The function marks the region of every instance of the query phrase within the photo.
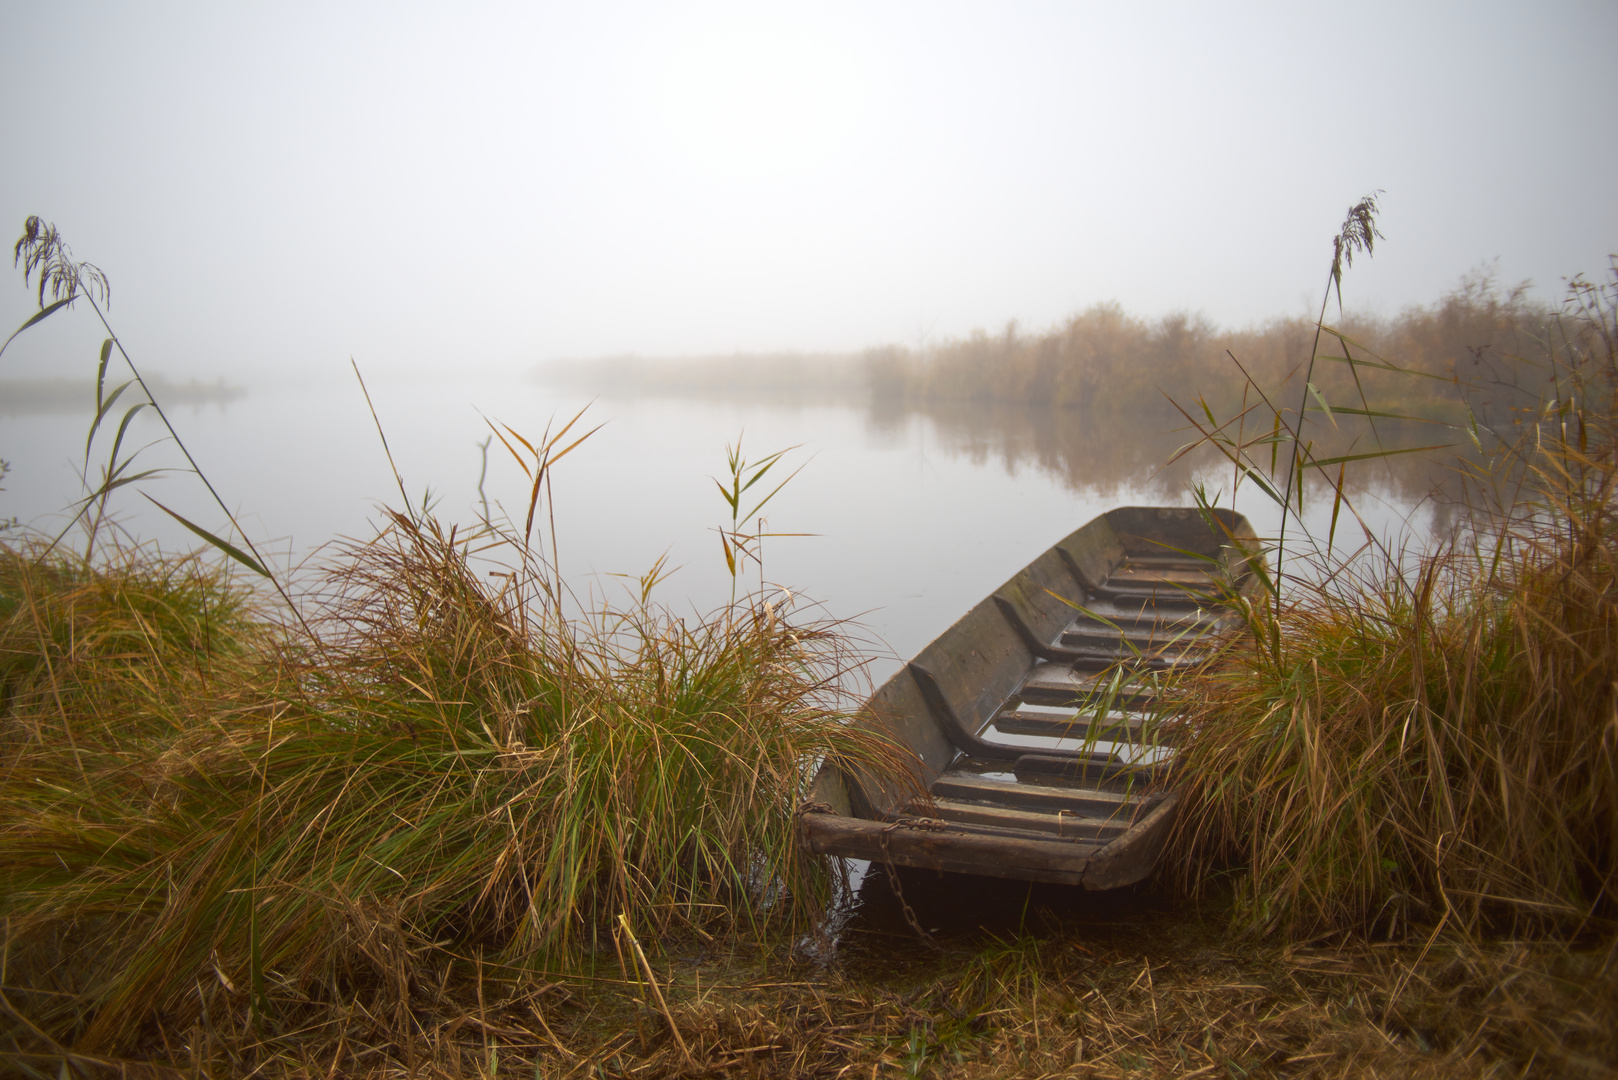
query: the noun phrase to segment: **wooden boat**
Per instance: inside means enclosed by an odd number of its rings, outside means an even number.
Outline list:
[[[807,845],[814,852],[919,868],[1110,889],[1134,883],[1151,872],[1179,806],[1165,750],[1151,745],[1151,672],[1196,663],[1233,616],[1221,598],[1257,587],[1252,565],[1257,548],[1246,518],[1229,511],[1216,511],[1212,524],[1196,509],[1124,507],[1100,516],[1056,544],[960,619],[875,692],[856,722],[882,725],[915,753],[914,776],[875,776],[831,762],[820,768],[800,817]]]

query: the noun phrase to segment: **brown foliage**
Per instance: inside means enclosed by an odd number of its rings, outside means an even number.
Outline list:
[[[867,380],[876,398],[891,401],[971,400],[1032,406],[1114,411],[1144,418],[1176,418],[1169,396],[1184,402],[1204,396],[1217,412],[1227,413],[1240,405],[1243,377],[1230,361],[1234,355],[1256,383],[1272,390],[1299,376],[1315,336],[1315,324],[1307,318],[1280,318],[1244,330],[1223,330],[1201,317],[1181,312],[1153,319],[1128,314],[1116,303],[1094,305],[1055,329],[1029,336],[1010,323],[998,336],[981,331],[920,350],[890,347],[866,353]],[[1524,286],[1502,293],[1490,274],[1472,273],[1435,305],[1410,308],[1392,318],[1352,316],[1335,321],[1335,327],[1361,348],[1354,355],[1392,357],[1409,370],[1440,378],[1398,388],[1400,411],[1455,417],[1455,398],[1442,384],[1459,382],[1480,411],[1494,416],[1538,398],[1544,383],[1514,358],[1533,355],[1554,312],[1529,298]],[[1346,405],[1356,395],[1353,378],[1342,364],[1317,372],[1315,382],[1327,400]]]

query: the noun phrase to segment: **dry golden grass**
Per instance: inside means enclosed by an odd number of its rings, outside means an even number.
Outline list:
[[[576,969],[626,912],[637,932],[759,937],[812,925],[826,903],[825,865],[801,852],[794,814],[817,759],[831,752],[878,766],[897,750],[844,724],[843,645],[831,627],[792,623],[787,608],[749,599],[705,621],[675,619],[648,605],[568,617],[525,545],[509,572],[491,577],[469,564],[469,548],[428,520],[397,514],[382,536],[339,557],[305,613],[317,636],[269,625],[207,565],[131,552],[90,567],[74,557],[0,546],[0,953],[5,971],[0,1029],[16,1051],[120,1056],[150,1034],[201,1026],[237,1041],[243,1030],[214,1027],[245,1003],[241,1021],[260,1033],[372,1010],[401,1019],[454,950],[482,949],[496,962]]]
[[[245,995],[222,996],[216,1009],[187,1027],[155,1029],[125,1057],[77,1059],[87,1074],[397,1077],[793,1076],[1088,1077],[1603,1077],[1618,1067],[1618,959],[1611,950],[1518,942],[1394,946],[1336,941],[1295,946],[1242,943],[1225,937],[1223,912],[1172,911],[1138,895],[1128,903],[1055,903],[1062,912],[1039,909],[1035,929],[1016,932],[1015,909],[999,913],[1000,937],[980,932],[945,933],[939,951],[923,950],[898,919],[856,919],[830,954],[749,953],[688,936],[669,939],[651,953],[652,984],[619,968],[610,948],[593,970],[564,974],[518,971],[472,954],[442,953],[419,972],[400,1001],[354,999],[287,1015],[272,1033],[252,1027]],[[41,1053],[12,1060],[52,1074],[61,1059]],[[875,883],[867,886],[867,904],[892,904]],[[925,874],[906,885],[912,898],[928,885]]]
[[[1171,875],[1192,893],[1221,866],[1243,866],[1241,919],[1251,930],[1305,936],[1332,930],[1373,930],[1391,937],[1434,926],[1470,933],[1577,932],[1592,918],[1610,915],[1618,889],[1618,358],[1618,282],[1584,290],[1547,362],[1560,393],[1485,458],[1491,470],[1477,474],[1471,529],[1437,550],[1414,554],[1377,548],[1346,562],[1312,537],[1290,537],[1287,570],[1279,595],[1237,599],[1246,627],[1213,662],[1168,688],[1187,801],[1167,860]]]

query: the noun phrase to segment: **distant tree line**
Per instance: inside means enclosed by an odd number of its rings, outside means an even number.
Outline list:
[[[980,331],[919,349],[891,345],[865,351],[863,368],[874,402],[881,405],[968,400],[1026,406],[1118,411],[1147,418],[1170,418],[1203,399],[1217,416],[1230,416],[1242,406],[1246,370],[1255,385],[1272,393],[1300,381],[1317,333],[1310,318],[1277,318],[1248,330],[1221,330],[1202,316],[1179,313],[1153,319],[1129,314],[1116,303],[1095,304],[1056,329],[1027,335],[1011,323],[999,335]],[[1490,274],[1473,274],[1434,305],[1412,307],[1390,318],[1351,314],[1331,326],[1350,341],[1346,353],[1364,366],[1329,361],[1316,364],[1314,384],[1331,406],[1359,407],[1362,391],[1371,408],[1458,421],[1469,404],[1482,422],[1498,423],[1542,397],[1546,368],[1537,363],[1555,329],[1557,309],[1532,299],[1524,286],[1502,292]],[[1321,357],[1346,355],[1343,343],[1328,334],[1321,340]]]

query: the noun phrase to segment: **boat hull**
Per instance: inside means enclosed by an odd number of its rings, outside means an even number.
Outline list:
[[[880,776],[829,761],[819,770],[800,816],[805,843],[815,853],[923,869],[1111,889],[1132,884],[1151,874],[1181,805],[1166,750],[1154,745],[1153,673],[1200,662],[1216,636],[1232,624],[1227,598],[1257,588],[1256,543],[1246,519],[1225,510],[1208,519],[1195,509],[1123,507],[1101,516],[1060,541],[962,617],[874,693],[855,722],[881,729],[915,755],[910,774]]]

